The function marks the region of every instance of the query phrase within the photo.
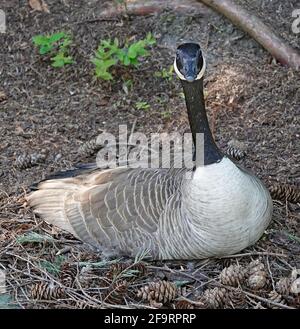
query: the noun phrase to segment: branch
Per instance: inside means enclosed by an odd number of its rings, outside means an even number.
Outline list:
[[[106,10],[101,13],[101,17],[110,17],[127,14],[143,16],[161,12],[165,10],[173,10],[179,12],[185,13],[194,12],[200,13],[205,15],[211,12],[211,10],[201,3],[194,0],[184,0],[186,1],[178,0],[126,0],[126,6],[121,4],[117,6],[114,4],[110,5]]]
[[[238,5],[231,0],[196,0],[209,6],[229,19],[234,24],[247,33],[252,37],[277,59],[282,65],[287,65],[297,70],[300,70],[300,52],[288,45],[284,40],[279,37],[266,25],[257,17],[242,7]]]

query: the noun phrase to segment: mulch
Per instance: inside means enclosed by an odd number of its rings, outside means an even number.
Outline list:
[[[3,8],[7,15],[7,33],[0,36],[1,43],[0,56],[0,142],[0,266],[6,269],[7,287],[12,307],[27,308],[63,308],[110,307],[102,298],[114,283],[106,276],[115,260],[107,260],[69,235],[39,220],[24,203],[24,197],[32,184],[58,171],[70,168],[76,163],[85,163],[95,160],[79,151],[80,147],[103,131],[117,133],[119,123],[127,124],[130,129],[135,122],[135,130],[148,134],[155,132],[188,131],[185,106],[179,81],[174,77],[170,81],[157,77],[153,73],[172,66],[175,46],[183,40],[196,40],[202,44],[208,64],[205,80],[207,110],[214,137],[222,150],[233,144],[242,145],[248,155],[242,164],[257,175],[269,186],[275,182],[300,186],[299,161],[300,78],[299,73],[278,64],[258,44],[217,14],[208,15],[176,13],[169,11],[143,17],[121,17],[108,21],[96,19],[107,4],[102,1],[47,1],[51,14],[32,11],[25,2],[3,0]],[[274,201],[274,220],[258,243],[244,251],[237,257],[189,262],[147,262],[148,274],[130,281],[121,303],[112,307],[153,307],[137,299],[136,290],[153,280],[169,280],[186,289],[179,294],[192,301],[198,301],[204,290],[216,286],[223,268],[235,263],[246,267],[254,259],[261,259],[268,274],[269,284],[256,292],[243,285],[238,289],[248,294],[243,305],[229,304],[233,308],[267,308],[275,306],[267,302],[269,293],[280,278],[289,276],[293,269],[300,269],[300,205]],[[90,60],[101,39],[118,37],[121,43],[130,38],[138,40],[145,37],[149,30],[157,39],[157,44],[137,69],[116,68],[113,73],[115,80],[111,83],[97,81],[93,74],[93,65]],[[74,45],[71,51],[77,64],[57,70],[38,54],[31,41],[34,35],[63,30],[73,35]],[[241,2],[274,27],[279,34],[295,46],[299,46],[299,36],[291,32],[291,13],[298,1],[291,1],[284,8],[281,1],[247,1]],[[33,285],[41,283],[64,287],[64,296],[50,300],[34,299],[31,292]],[[76,267],[76,280],[68,287],[61,281],[61,266],[66,263]],[[41,160],[26,168],[18,165],[18,157],[42,154]],[[299,300],[289,297],[282,307],[299,307]],[[150,104],[149,110],[136,110],[136,103],[141,101]],[[173,303],[157,307],[175,307]],[[132,88],[125,88],[130,79]]]

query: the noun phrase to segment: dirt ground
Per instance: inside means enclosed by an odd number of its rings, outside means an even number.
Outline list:
[[[117,17],[111,20],[96,19],[110,2],[98,0],[46,1],[50,10],[50,14],[32,11],[26,1],[2,0],[0,6],[7,14],[7,34],[0,34],[0,90],[7,96],[0,103],[0,266],[6,269],[7,287],[11,307],[30,308],[59,308],[110,307],[150,307],[149,303],[138,300],[135,291],[151,280],[166,279],[181,286],[179,295],[184,296],[193,307],[197,307],[203,291],[214,288],[224,267],[235,263],[245,267],[253,260],[260,259],[265,267],[267,282],[262,289],[255,290],[243,285],[238,290],[244,298],[242,303],[232,302],[217,307],[248,308],[269,308],[300,307],[299,299],[289,296],[269,302],[269,293],[276,288],[276,283],[280,278],[290,276],[293,269],[300,269],[300,205],[278,202],[274,202],[274,220],[258,243],[237,257],[195,262],[158,262],[146,263],[147,275],[127,283],[124,295],[116,288],[119,299],[102,302],[112,284],[107,273],[113,261],[104,259],[98,254],[76,240],[70,235],[51,227],[34,217],[30,209],[23,207],[24,195],[29,192],[30,185],[60,170],[71,168],[73,164],[90,162],[95,159],[80,152],[81,146],[103,131],[117,133],[119,123],[131,126],[136,122],[135,130],[145,132],[188,131],[187,118],[179,81],[174,77],[170,81],[154,76],[155,72],[172,66],[175,46],[186,39],[200,42],[206,55],[208,66],[205,81],[207,109],[212,129],[218,144],[224,151],[230,143],[242,143],[248,155],[242,164],[263,179],[268,186],[275,181],[300,186],[299,160],[300,79],[299,73],[280,65],[254,41],[218,14],[164,12],[147,16]],[[138,69],[116,69],[114,83],[96,81],[93,76],[93,64],[89,61],[101,39],[117,37],[123,43],[127,38],[142,39],[150,30],[157,39],[157,44]],[[297,8],[298,1],[241,0],[238,1],[256,14],[294,47],[299,47],[300,35],[292,32],[292,11]],[[30,41],[34,35],[62,30],[72,33],[74,42],[71,52],[77,64],[54,70],[38,53]],[[70,285],[64,285],[64,293],[58,298],[35,298],[30,294],[33,284],[51,284],[62,286],[62,265],[66,263],[76,268],[76,280]],[[43,155],[43,161],[27,168],[19,168],[17,157],[33,154]],[[148,111],[136,109],[135,104],[142,101],[151,105]],[[166,305],[155,305],[151,307],[180,307],[173,301]],[[123,82],[132,79],[132,89],[126,90]]]

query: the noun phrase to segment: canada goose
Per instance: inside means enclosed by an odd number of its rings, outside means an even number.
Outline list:
[[[199,133],[204,133],[204,165],[197,162],[194,169],[161,169],[120,167],[102,170],[96,168],[75,172],[71,177],[45,180],[38,185],[38,190],[31,193],[28,198],[29,204],[44,220],[73,234],[81,240],[96,247],[106,255],[125,255],[133,257],[142,251],[147,250],[152,259],[198,259],[233,254],[255,243],[261,236],[271,220],[272,212],[272,202],[269,193],[260,180],[235,164],[219,150],[214,141],[208,124],[203,93],[203,78],[205,70],[205,60],[199,45],[195,43],[184,43],[177,48],[174,65],[175,71],[181,81],[184,92],[190,125],[194,141]],[[191,179],[185,179],[187,173],[191,173]]]

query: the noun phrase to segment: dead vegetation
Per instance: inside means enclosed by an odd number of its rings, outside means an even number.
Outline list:
[[[0,268],[6,272],[7,286],[5,306],[23,308],[244,308],[300,308],[299,296],[294,290],[298,280],[295,270],[300,268],[300,237],[299,192],[299,124],[300,78],[298,73],[280,66],[252,40],[216,14],[205,18],[197,14],[176,13],[166,10],[154,16],[124,18],[108,21],[98,20],[95,14],[103,9],[98,2],[68,1],[69,6],[53,0],[46,0],[50,13],[35,11],[14,1],[2,1],[11,18],[6,35],[0,35],[4,45],[0,51],[1,68],[0,105]],[[150,262],[142,255],[138,260],[118,259],[106,259],[69,235],[40,221],[24,204],[24,197],[30,185],[59,170],[69,168],[73,163],[93,161],[94,144],[87,147],[89,154],[83,152],[85,145],[103,131],[115,133],[120,122],[143,132],[186,131],[188,126],[179,84],[175,79],[168,81],[154,76],[154,72],[172,65],[174,48],[179,41],[192,38],[198,40],[204,47],[209,65],[205,80],[207,104],[212,128],[217,142],[224,151],[231,147],[243,149],[242,164],[253,171],[270,186],[279,186],[274,203],[274,220],[258,243],[240,254],[225,258],[190,262]],[[143,38],[150,28],[159,43],[139,70],[114,72],[119,78],[111,85],[93,81],[89,59],[100,39],[117,36],[121,41],[128,37]],[[30,38],[37,33],[53,31],[53,26],[73,32],[79,51],[73,54],[77,64],[58,72],[53,70],[34,53]],[[259,14],[263,9],[270,14],[266,18],[281,35],[295,45],[299,42],[299,36],[289,34],[291,8],[283,9],[278,1],[245,2]],[[139,111],[134,108],[136,101],[146,101],[150,106],[150,111]],[[134,87],[129,90],[124,87],[124,79],[131,79]],[[286,189],[285,185],[295,187]]]

